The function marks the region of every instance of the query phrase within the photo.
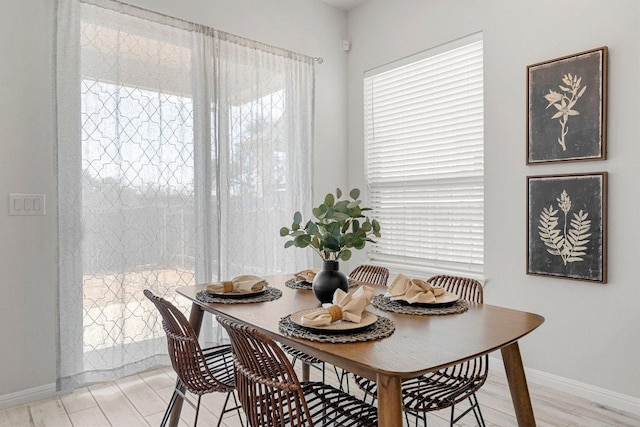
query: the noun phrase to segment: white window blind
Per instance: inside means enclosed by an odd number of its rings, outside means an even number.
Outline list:
[[[364,81],[365,109],[366,173],[371,205],[383,228],[382,237],[369,254],[372,260],[400,266],[408,269],[415,268],[438,272],[455,272],[476,275],[483,275],[483,217],[484,195],[483,172],[483,44],[480,37],[472,36],[366,73]]]

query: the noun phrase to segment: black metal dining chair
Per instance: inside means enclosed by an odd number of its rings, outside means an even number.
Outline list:
[[[471,411],[474,415],[479,426],[485,425],[475,392],[485,383],[488,373],[488,354],[456,365],[403,382],[402,386],[403,408],[408,423],[408,414],[415,417],[415,426],[420,421],[427,427],[427,413],[451,407],[450,426],[452,426]],[[483,303],[483,287],[477,280],[461,277],[445,275],[438,275],[426,280],[433,286],[442,286],[446,291],[457,294],[459,298],[472,302]],[[362,391],[374,401],[377,396],[376,382],[355,375],[355,382]],[[468,399],[470,406],[459,415],[455,416],[455,405]]]
[[[165,426],[179,395],[196,410],[193,427],[197,424],[202,395],[214,392],[222,392],[227,394],[217,426],[221,425],[223,414],[236,410],[243,426],[242,416],[235,393],[234,365],[230,345],[224,345],[201,349],[195,332],[183,313],[172,304],[148,290],[144,290],[144,294],[158,309],[163,319],[162,324],[167,337],[168,349],[173,368],[178,377],[174,391],[160,426]],[[186,398],[185,390],[198,396],[196,406]],[[235,403],[235,407],[227,408],[231,397]]]

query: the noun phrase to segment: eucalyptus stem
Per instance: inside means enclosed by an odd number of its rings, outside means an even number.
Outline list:
[[[362,249],[368,241],[375,243],[371,236],[380,237],[380,225],[377,220],[366,217],[363,212],[372,210],[369,208],[361,207],[359,197],[360,193],[359,189],[352,189],[349,193],[349,199],[341,199],[342,195],[341,189],[337,189],[336,194],[328,193],[321,204],[313,209],[313,217],[305,223],[300,212],[295,212],[292,225],[280,229],[280,236],[291,238],[284,244],[285,248],[293,246],[303,248],[310,246],[323,260],[348,261],[352,254],[351,248]],[[356,230],[354,224],[359,224]]]

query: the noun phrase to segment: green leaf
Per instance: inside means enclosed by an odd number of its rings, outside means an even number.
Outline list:
[[[302,214],[298,211],[296,211],[293,219],[295,223],[299,223],[298,224],[302,222]]]
[[[348,209],[347,214],[348,214],[353,218],[363,217],[361,213],[361,210],[359,206],[355,206],[355,207]]]
[[[337,211],[333,213],[333,218],[339,221],[346,221],[350,219],[351,217],[345,213],[339,212],[338,213]]]
[[[318,208],[314,208],[314,216],[316,216],[316,218],[321,220],[325,218],[328,210],[327,206],[325,204],[321,204]]]
[[[371,223],[372,223],[373,231],[375,232],[379,232],[380,230],[380,225],[378,221],[374,219],[373,219]]]
[[[289,229],[286,227],[282,227],[280,230],[280,236],[287,236],[289,233]]]
[[[353,240],[353,247],[359,250],[363,249],[365,247],[366,243],[366,242],[364,239],[356,238],[354,239]]]
[[[313,236],[311,243],[312,246],[320,250],[322,250],[321,242],[320,241],[318,237],[319,236]]]
[[[355,200],[356,198],[357,200],[360,195],[360,190],[356,188],[353,189],[349,192],[351,198]]]
[[[286,248],[288,248],[294,245],[296,243],[292,240],[288,241],[284,244],[285,249]]]
[[[344,261],[348,261],[351,257],[352,253],[350,250],[346,249],[342,251],[340,255],[340,259]]]
[[[310,221],[305,228],[306,232],[309,234],[313,235],[317,235],[319,234],[319,230],[317,225],[314,223]]]
[[[311,236],[305,234],[303,235],[298,236],[294,239],[296,247],[304,248],[308,246],[310,244],[311,240]]]
[[[371,223],[367,220],[361,225],[361,229],[366,232],[368,232],[372,230],[372,228]]]
[[[340,188],[336,188],[336,195],[338,199],[342,197],[342,192]]]
[[[332,219],[334,215],[335,211],[333,208],[334,207],[328,207],[325,216],[325,218],[330,219]]]
[[[329,235],[325,240],[324,244],[324,248],[327,250],[333,251],[337,251],[340,249],[339,244],[339,240],[332,235]]]
[[[360,228],[360,224],[359,221],[354,219],[352,222],[352,229],[354,233],[356,233],[358,232]]]
[[[335,210],[343,213],[347,213],[348,209],[349,202],[346,200],[342,200],[344,201],[340,201],[335,204],[334,207]]]
[[[341,226],[338,222],[333,222],[326,225],[326,228],[329,234],[333,236],[340,236],[341,234]]]
[[[324,203],[327,207],[331,207],[334,205],[335,201],[333,194],[329,193],[325,196]]]
[[[295,222],[293,223],[292,224],[291,229],[295,231],[295,230],[299,230],[300,228],[300,224]]]

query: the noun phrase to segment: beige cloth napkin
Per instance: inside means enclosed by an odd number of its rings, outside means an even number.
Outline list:
[[[402,300],[411,303],[436,303],[436,297],[446,294],[444,288],[432,285],[428,282],[417,278],[411,279],[403,274],[399,274],[394,281],[389,287],[388,292],[384,295],[392,300]]]
[[[333,304],[324,304],[323,309],[306,315],[302,316],[301,321],[303,326],[325,326],[330,324],[339,320],[343,320],[355,323],[360,323],[363,311],[370,303],[375,293],[374,289],[368,286],[362,285],[356,289],[353,293],[347,293],[340,289],[336,290],[333,297]]]
[[[304,281],[305,282],[312,283],[316,275],[319,271],[319,269],[307,269],[299,272],[295,274],[295,278],[296,282]]]
[[[228,293],[232,292],[239,293],[247,293],[256,292],[262,290],[267,283],[265,280],[257,276],[249,275],[244,275],[233,278],[231,281],[216,282],[207,286],[207,291],[213,293]]]

